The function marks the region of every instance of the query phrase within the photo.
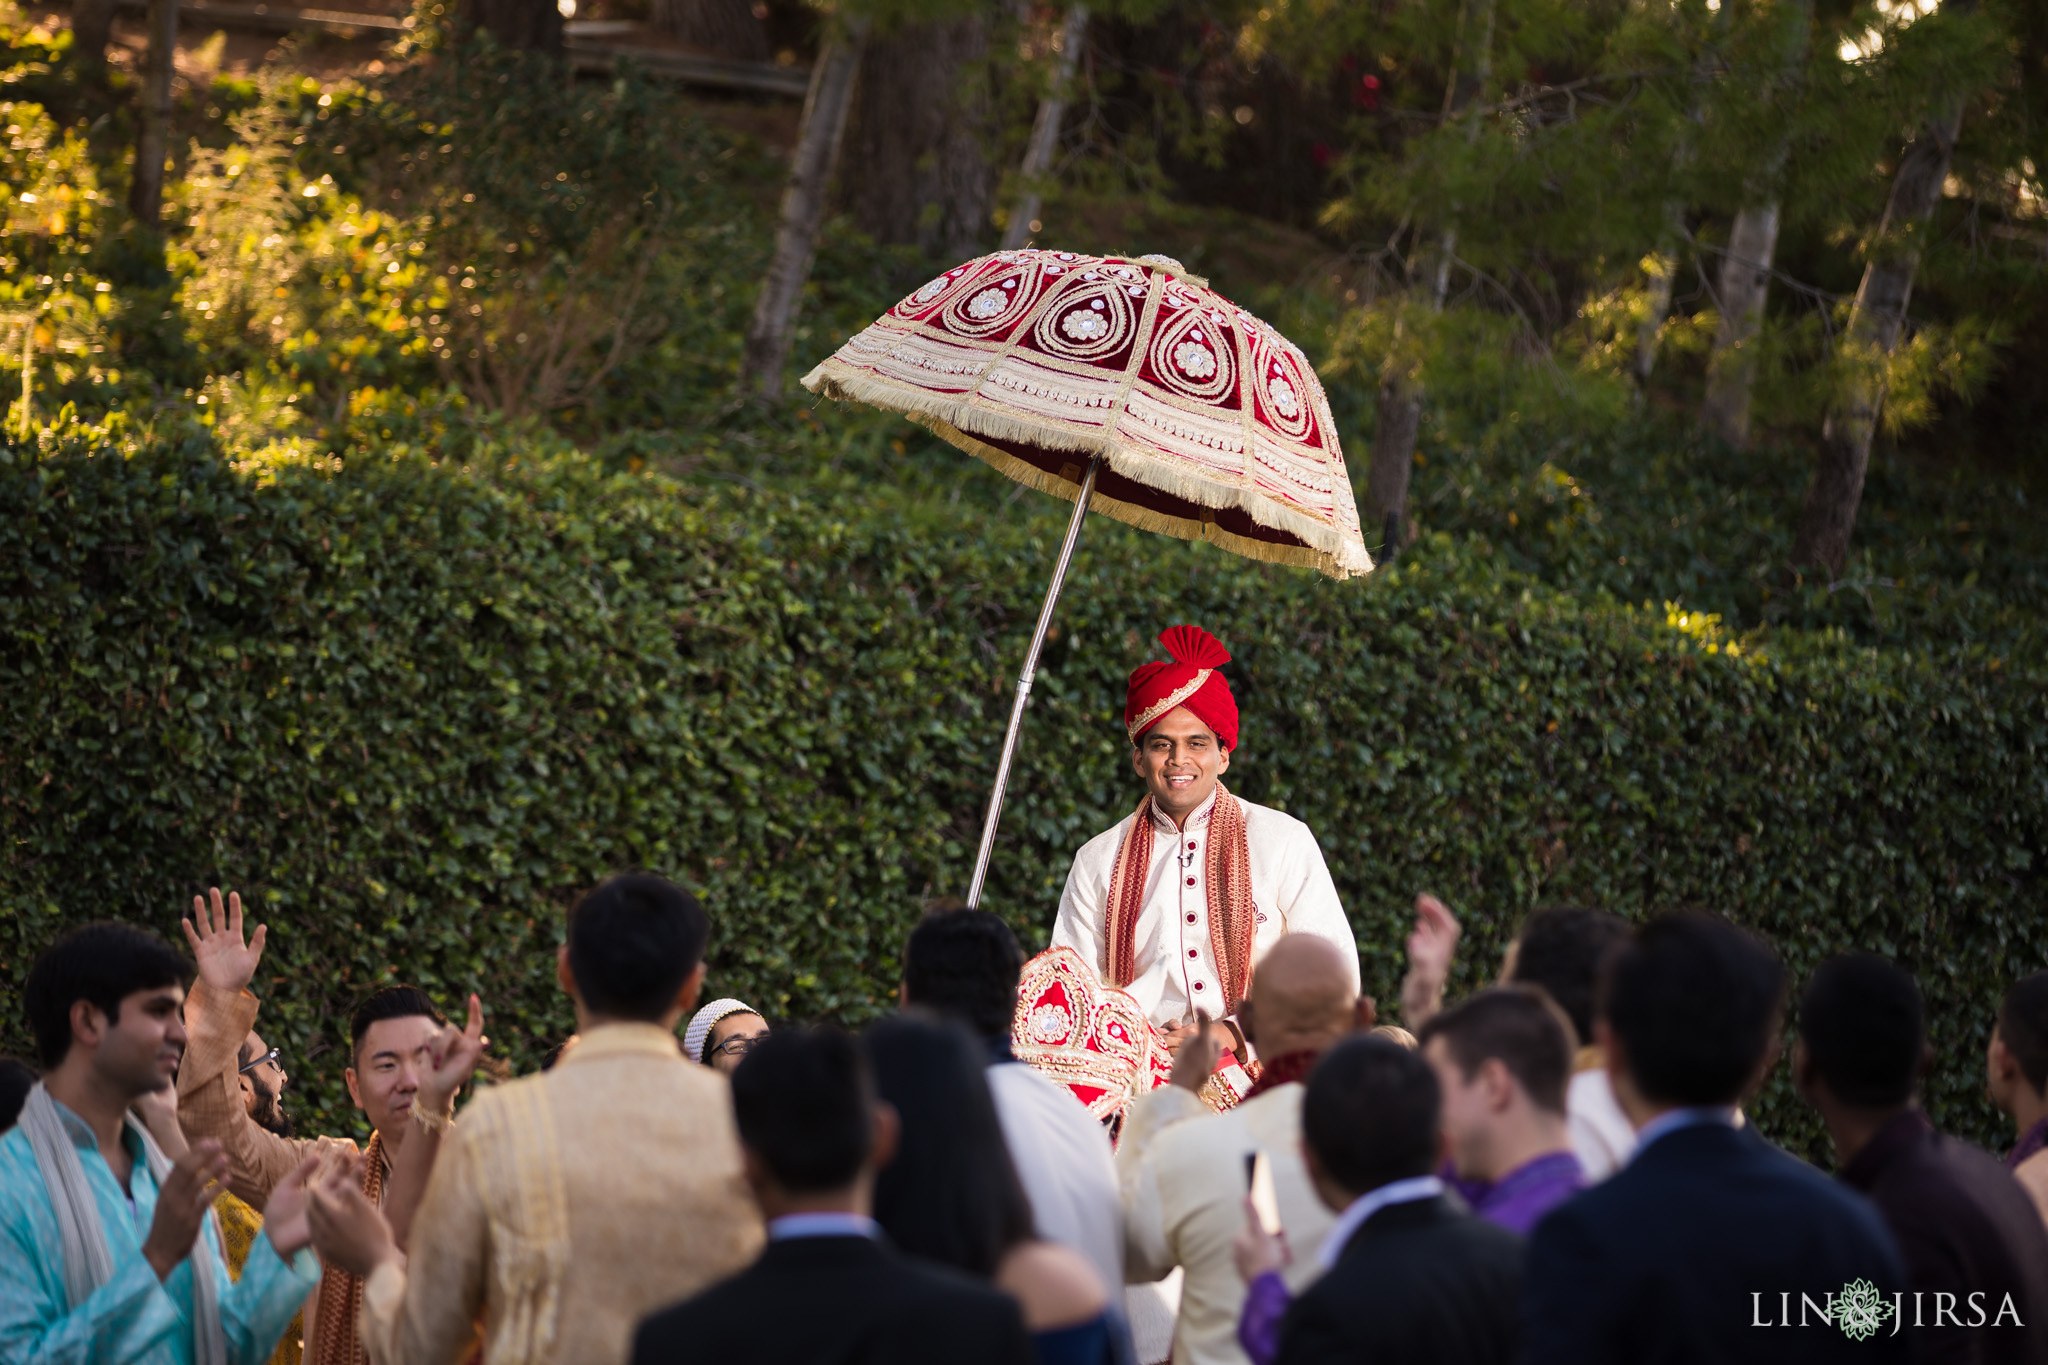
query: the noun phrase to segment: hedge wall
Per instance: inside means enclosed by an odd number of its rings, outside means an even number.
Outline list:
[[[570,1027],[550,973],[561,908],[576,890],[617,867],[653,867],[698,887],[716,918],[712,986],[784,1016],[864,1017],[886,1007],[920,897],[963,887],[1014,673],[1064,517],[1037,497],[950,525],[881,496],[832,506],[478,450],[463,467],[411,453],[238,472],[196,435],[48,448],[39,462],[0,466],[0,982],[15,990],[34,953],[66,925],[113,915],[175,934],[180,907],[209,882],[240,887],[272,927],[263,1028],[284,1051],[302,1117],[323,1130],[355,1129],[338,1077],[347,1009],[371,985],[410,978],[448,1001],[481,990],[499,1049],[525,1068]],[[1575,599],[1506,574],[1477,548],[1438,541],[1361,584],[1337,585],[1095,522],[1088,528],[1029,717],[990,895],[1031,946],[1045,941],[1072,849],[1135,804],[1118,723],[1124,677],[1173,621],[1205,622],[1230,645],[1245,720],[1236,789],[1299,814],[1317,830],[1358,933],[1369,990],[1395,1000],[1409,901],[1422,888],[1445,895],[1470,925],[1460,988],[1490,975],[1521,913],[1540,900],[1592,901],[1635,914],[1689,902],[1724,910],[1769,934],[1798,973],[1844,947],[1875,947],[1922,973],[1941,1059],[1929,1103],[1939,1121],[1988,1144],[2006,1137],[1980,1093],[1989,1014],[2006,982],[2048,962],[2042,859],[2048,840],[2048,698],[2040,678],[1961,656],[1943,660],[1817,644],[1794,659],[1729,650],[1707,620]],[[1817,1129],[1779,1070],[1756,1118],[1780,1140],[1818,1155]],[[16,1010],[3,1041],[26,1046]]]

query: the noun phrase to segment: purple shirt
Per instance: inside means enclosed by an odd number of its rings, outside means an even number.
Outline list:
[[[2031,1126],[2020,1137],[2015,1147],[2004,1161],[2008,1169],[2015,1169],[2021,1164],[2048,1146],[2048,1118],[2043,1118]]]
[[[1258,1276],[1249,1285],[1237,1332],[1238,1341],[1254,1365],[1270,1365],[1277,1355],[1282,1321],[1292,1301],[1292,1294],[1279,1274],[1269,1271]]]
[[[1587,1183],[1579,1159],[1569,1150],[1536,1157],[1489,1186],[1460,1185],[1461,1192],[1472,1191],[1477,1197],[1468,1197],[1475,1215],[1526,1238],[1549,1211],[1583,1189]]]

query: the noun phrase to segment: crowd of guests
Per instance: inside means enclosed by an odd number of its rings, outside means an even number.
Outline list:
[[[257,1030],[264,927],[246,935],[239,898],[197,898],[184,927],[190,959],[142,929],[103,923],[69,933],[37,959],[23,995],[40,1065],[0,1064],[0,1362],[377,1365],[968,1362],[972,1365],[1288,1365],[1860,1359],[2048,1363],[2048,971],[2014,984],[1993,1020],[1986,1090],[2020,1134],[2004,1161],[1937,1130],[1915,1098],[1932,1056],[1919,986],[1893,962],[1860,953],[1821,963],[1798,992],[1790,1075],[1833,1143],[1833,1178],[1764,1140],[1741,1109],[1779,1063],[1791,982],[1768,945],[1722,918],[1676,912],[1637,926],[1593,909],[1540,909],[1522,927],[1493,986],[1444,1002],[1460,930],[1441,902],[1420,900],[1399,1029],[1380,1023],[1341,950],[1323,937],[1283,936],[1259,963],[1235,1024],[1260,1065],[1250,1094],[1219,1113],[1201,1098],[1224,1043],[1205,1019],[1181,1035],[1170,1084],[1133,1101],[1111,1133],[1072,1094],[1011,1054],[1022,949],[999,916],[950,906],[928,913],[907,938],[899,1009],[856,1036],[832,1027],[780,1027],[736,998],[700,1003],[711,922],[694,898],[659,877],[629,874],[599,884],[570,909],[556,971],[577,1028],[537,1075],[474,1085],[489,1063],[478,997],[455,1024],[410,985],[377,990],[351,1017],[344,1083],[372,1133],[366,1143],[293,1131],[284,1058]],[[1162,1301],[1137,1288],[1177,1283],[1163,1335],[1141,1320]]]

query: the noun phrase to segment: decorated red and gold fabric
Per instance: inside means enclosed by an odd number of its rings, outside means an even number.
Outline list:
[[[1016,1057],[1069,1089],[1097,1119],[1108,1122],[1121,1116],[1132,1099],[1168,1083],[1173,1058],[1140,1006],[1127,993],[1102,984],[1093,968],[1070,948],[1049,949],[1024,965],[1012,1030],[1012,1048]]]
[[[1301,350],[1167,257],[1103,257],[1021,249],[982,257],[940,274],[842,346],[802,381],[811,391],[901,412],[1026,485],[1073,501],[1091,453],[1105,457],[1091,507],[1141,528],[1217,544],[1245,557],[1310,567],[1343,579],[1370,571],[1340,442],[1319,380]]]
[[[1055,946],[1025,964],[1021,976],[1011,1040],[1013,1055],[1071,1091],[1096,1119],[1115,1126],[1136,1098],[1170,1083],[1174,1057],[1137,1002],[1125,992],[1103,984],[1093,969],[1071,948]],[[1205,1104],[1220,1111],[1241,1102],[1257,1081],[1257,1064],[1241,1065],[1227,1053],[1200,1093]]]

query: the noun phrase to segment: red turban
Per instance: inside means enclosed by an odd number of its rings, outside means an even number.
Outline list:
[[[1182,625],[1167,629],[1159,638],[1175,662],[1147,662],[1130,674],[1126,713],[1127,732],[1133,744],[1175,707],[1185,707],[1213,730],[1224,750],[1235,750],[1238,737],[1238,708],[1228,683],[1217,669],[1232,657],[1214,637],[1195,625]]]

